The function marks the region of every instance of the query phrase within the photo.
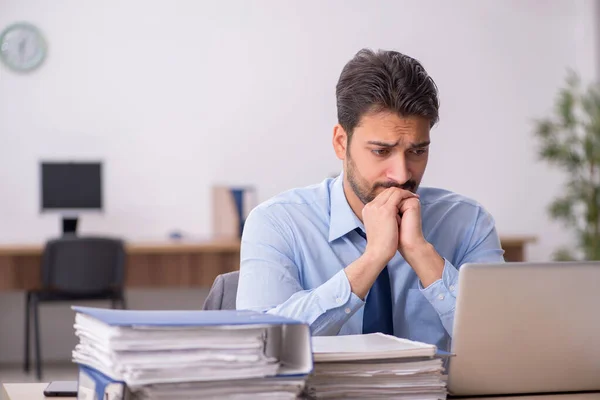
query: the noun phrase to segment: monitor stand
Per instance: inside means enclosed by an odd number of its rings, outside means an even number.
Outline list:
[[[63,236],[72,235],[72,236],[76,235],[78,219],[77,217],[63,217],[62,220],[62,230]]]

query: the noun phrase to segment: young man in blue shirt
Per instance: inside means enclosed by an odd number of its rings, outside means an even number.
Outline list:
[[[458,287],[458,268],[466,262],[503,262],[503,253],[493,219],[485,209],[475,201],[442,189],[419,187],[427,165],[430,141],[430,130],[438,120],[439,105],[436,85],[418,61],[399,52],[362,49],[344,67],[336,88],[338,123],[333,130],[333,147],[338,158],[343,161],[343,173],[316,185],[287,191],[263,203],[253,210],[246,221],[242,238],[240,274],[236,308],[258,310],[309,322],[313,335],[330,335],[381,332],[437,345],[441,349],[449,349]]]

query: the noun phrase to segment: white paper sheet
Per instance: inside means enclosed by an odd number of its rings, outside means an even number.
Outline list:
[[[431,357],[435,355],[437,350],[436,346],[419,342],[413,341],[379,333],[372,334],[329,336],[319,336],[313,337],[312,341],[314,358],[314,362],[333,361],[356,360],[368,360],[411,357]]]

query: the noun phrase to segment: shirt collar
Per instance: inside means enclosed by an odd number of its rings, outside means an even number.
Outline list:
[[[329,243],[343,236],[359,227],[364,231],[364,227],[362,223],[351,208],[346,198],[343,187],[343,172],[333,181],[330,198],[330,216],[329,239]]]

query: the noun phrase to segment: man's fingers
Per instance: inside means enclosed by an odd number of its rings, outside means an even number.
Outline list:
[[[374,198],[372,202],[375,205],[381,205],[385,204],[393,193],[394,191],[389,189],[393,189],[391,188],[387,188]]]
[[[420,203],[419,198],[416,197],[412,198],[407,198],[400,202],[398,206],[399,214],[403,214],[410,209],[414,208],[418,208],[420,207]]]
[[[390,196],[386,203],[390,205],[391,206],[397,207],[399,208],[400,203],[401,203],[407,199],[414,198],[418,198],[418,195],[415,194],[409,191],[397,188],[391,188],[389,189],[394,189],[392,194]]]

